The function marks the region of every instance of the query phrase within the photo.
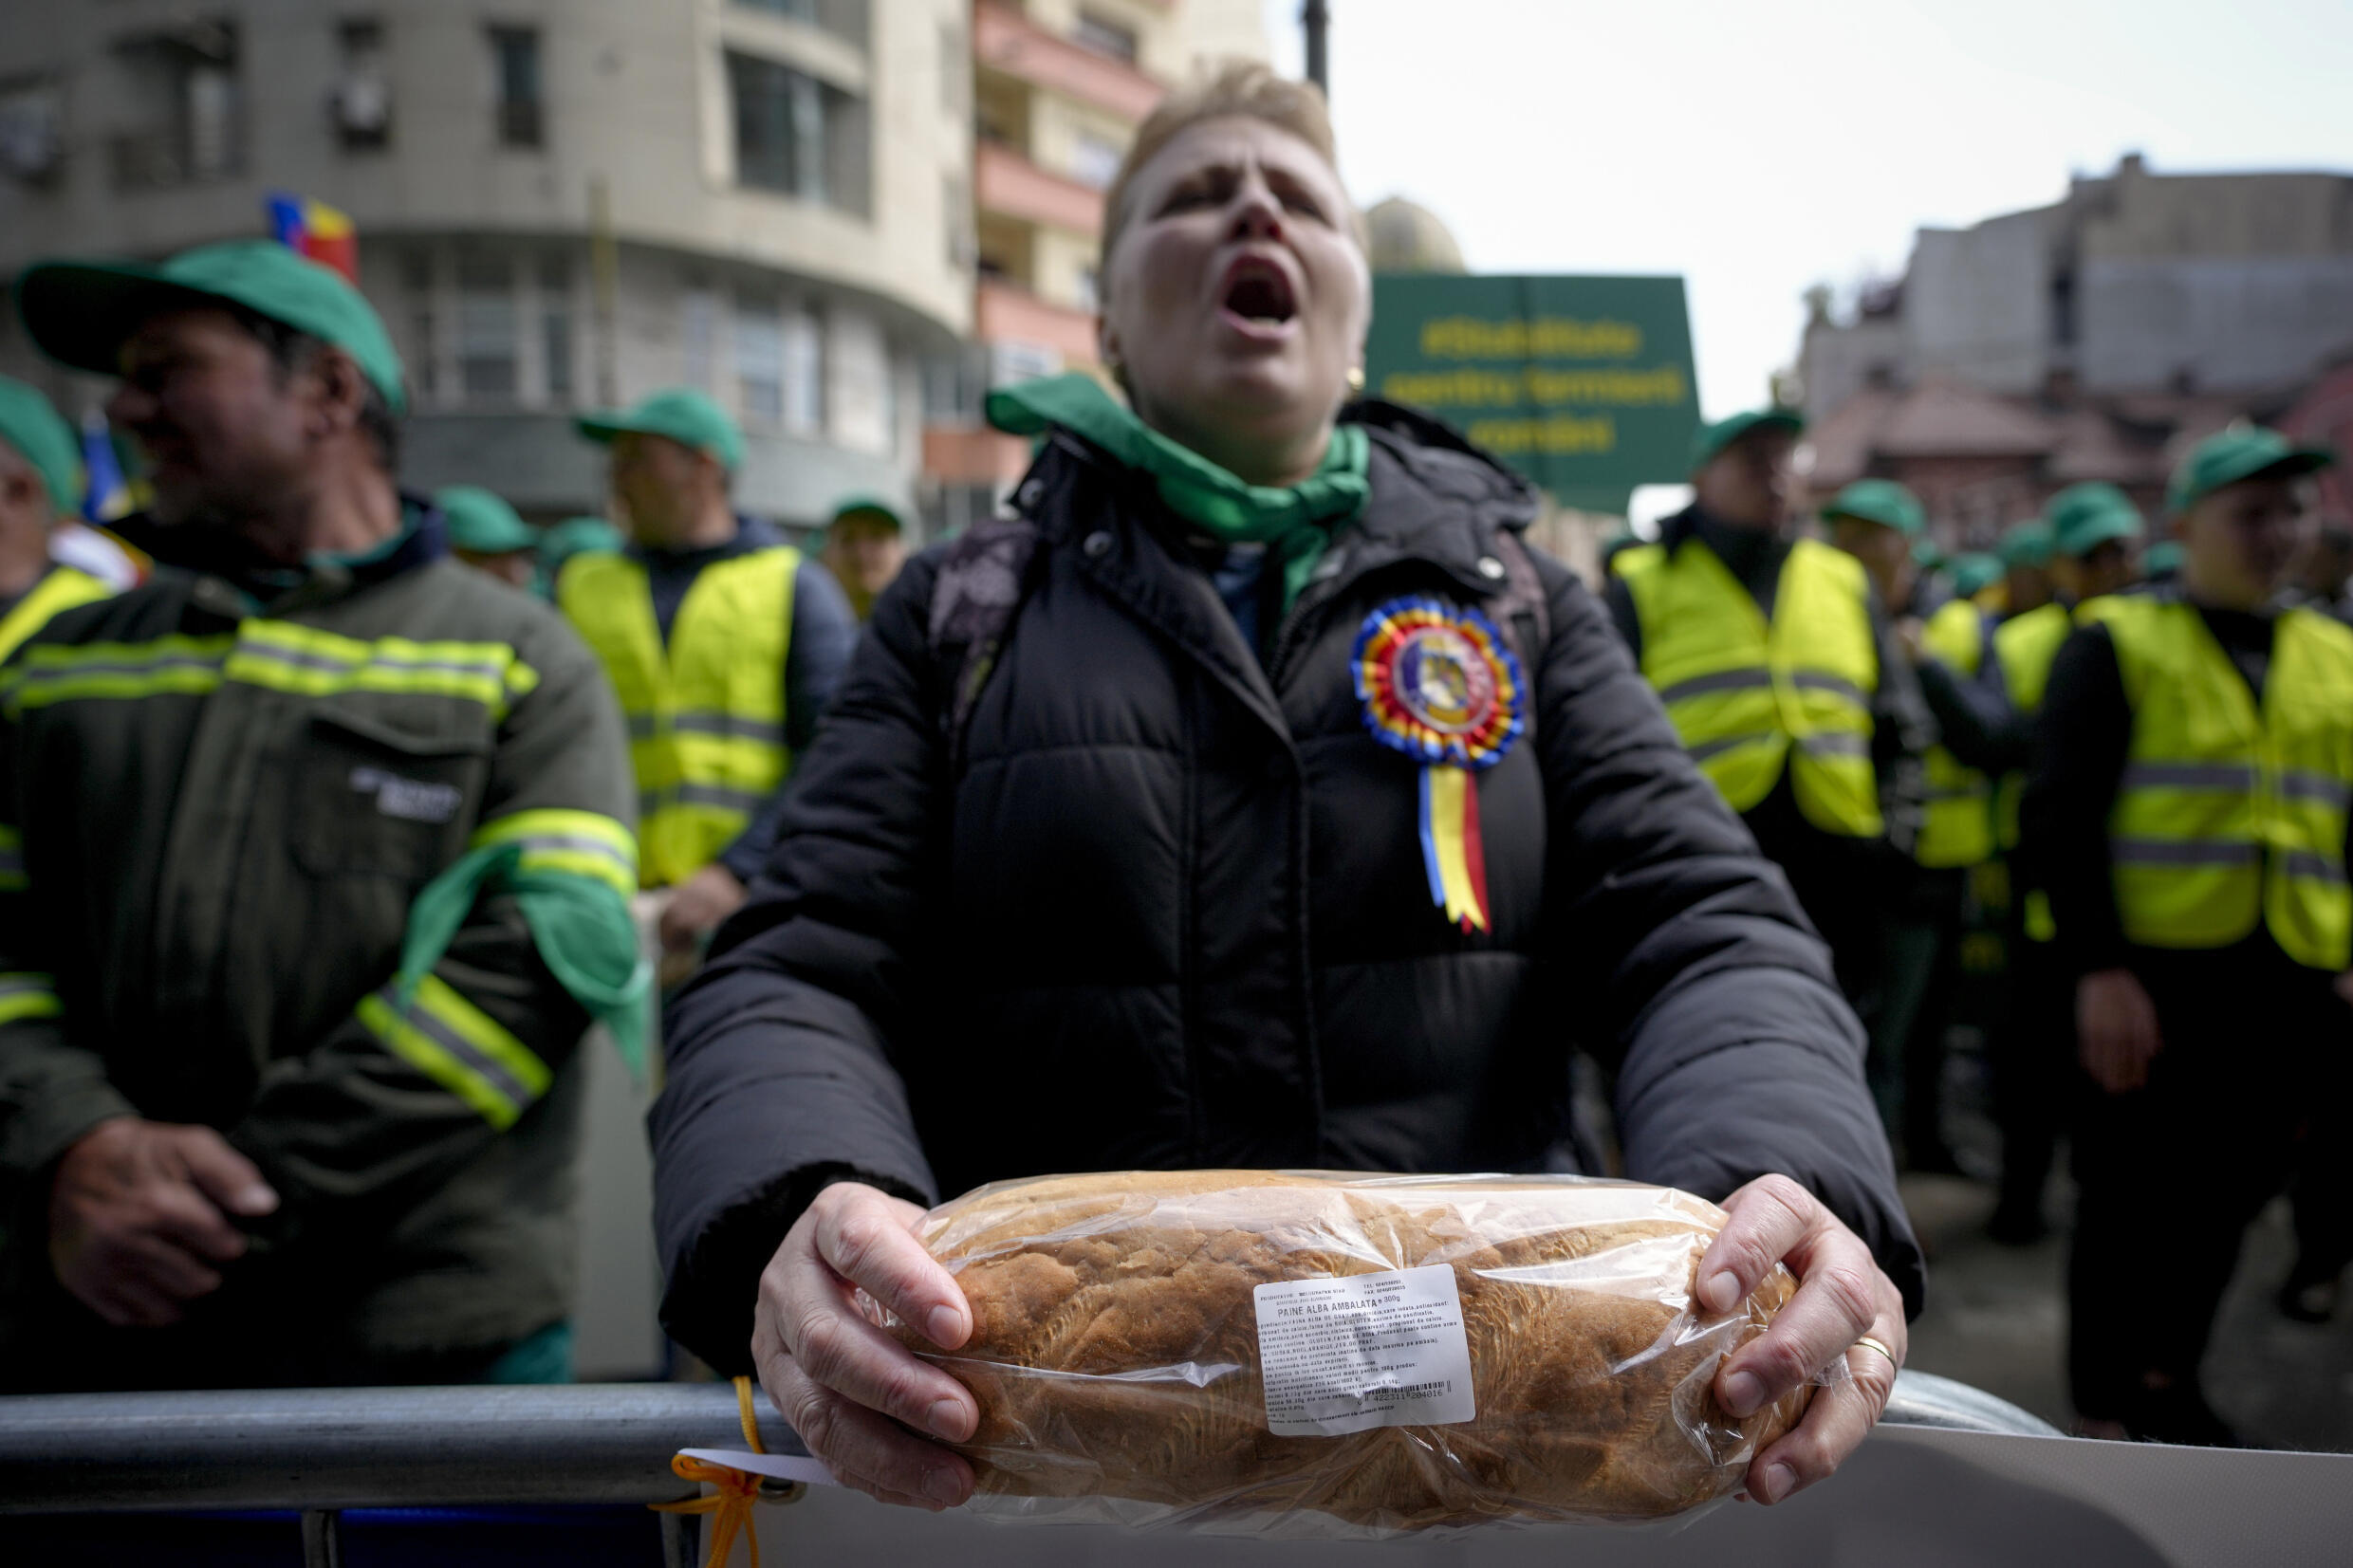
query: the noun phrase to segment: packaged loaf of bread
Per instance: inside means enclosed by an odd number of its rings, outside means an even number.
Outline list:
[[[962,1451],[978,1475],[973,1507],[998,1517],[1185,1524],[1272,1535],[1386,1534],[1505,1521],[1646,1520],[1678,1513],[1737,1490],[1750,1459],[1801,1416],[1807,1389],[1738,1421],[1715,1401],[1712,1382],[1724,1356],[1758,1334],[1796,1289],[1780,1267],[1737,1311],[1712,1315],[1695,1298],[1695,1266],[1727,1217],[1714,1205],[1670,1189],[1572,1177],[1362,1175],[1326,1172],[1192,1171],[1104,1173],[994,1183],[933,1210],[919,1230],[928,1248],[957,1279],[973,1311],[973,1335],[952,1354],[894,1324],[902,1341],[966,1384],[978,1400],[979,1426]]]

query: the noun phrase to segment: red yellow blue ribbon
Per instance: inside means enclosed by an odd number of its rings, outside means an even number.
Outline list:
[[[1352,653],[1355,683],[1368,729],[1376,739],[1422,764],[1418,793],[1418,830],[1430,896],[1449,923],[1467,932],[1490,930],[1491,916],[1475,774],[1500,761],[1524,729],[1525,687],[1518,662],[1485,615],[1421,596],[1392,600],[1368,615]]]

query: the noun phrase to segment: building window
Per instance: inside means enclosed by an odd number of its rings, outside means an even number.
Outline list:
[[[1133,28],[1090,12],[1081,11],[1073,24],[1071,41],[1089,50],[1133,65],[1138,60],[1138,36]]]
[[[737,5],[776,14],[827,32],[864,48],[870,32],[870,0],[733,0]]]
[[[1074,281],[1074,304],[1079,310],[1092,313],[1100,309],[1100,281],[1098,267],[1089,266],[1079,268]]]
[[[784,397],[782,308],[773,301],[746,300],[737,301],[734,319],[733,356],[742,417],[749,423],[773,425],[781,422]]]
[[[707,392],[716,384],[716,360],[719,304],[716,296],[699,283],[691,283],[682,296],[681,341],[685,383]]]
[[[63,165],[63,90],[55,79],[38,78],[0,86],[0,172],[28,185],[45,186],[54,181]]]
[[[121,189],[167,187],[233,176],[242,171],[244,134],[237,26],[227,18],[193,22],[128,40],[117,46],[117,56],[131,83],[127,100],[141,106],[143,121],[115,136],[111,147],[116,186]]]
[[[567,405],[574,396],[574,349],[571,267],[569,258],[559,253],[542,257],[539,275],[539,301],[542,336],[543,381],[547,398],[551,402]]]
[[[329,100],[330,116],[339,143],[344,151],[380,151],[390,144],[392,114],[391,88],[382,23],[371,20],[346,20],[338,27],[339,70]]]
[[[509,405],[517,397],[519,335],[513,267],[506,257],[473,252],[460,256],[457,268],[456,347],[459,390],[468,404]]]
[[[1122,147],[1110,139],[1084,132],[1075,134],[1072,145],[1069,171],[1072,178],[1097,191],[1106,190],[1117,175],[1124,156]]]
[[[870,211],[869,122],[865,101],[783,64],[730,51],[727,60],[733,108],[737,177],[739,184],[828,205],[863,216]]]
[[[490,29],[496,90],[496,139],[500,146],[534,150],[544,143],[541,43],[537,28],[494,27]]]
[[[824,428],[823,326],[813,311],[800,305],[787,306],[770,298],[745,297],[736,303],[733,344],[739,400],[746,422],[777,426],[795,435],[819,436]]]
[[[402,263],[403,287],[406,296],[409,342],[407,368],[413,378],[420,401],[430,404],[437,399],[441,391],[435,280],[432,253],[422,249],[405,252]]]
[[[813,437],[822,435],[825,431],[824,359],[822,323],[812,310],[797,306],[785,311],[783,324],[784,397],[782,422],[787,433]]]

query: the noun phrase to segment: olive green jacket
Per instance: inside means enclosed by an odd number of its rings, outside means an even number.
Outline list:
[[[633,792],[619,709],[592,658],[553,610],[447,560],[437,519],[412,505],[409,531],[370,563],[324,564],[276,579],[165,568],[150,585],[59,616],[0,673],[0,1386],[363,1380],[410,1360],[510,1344],[570,1314],[584,1011],[547,970],[513,897],[488,888],[430,975],[406,995],[391,985],[412,900],[435,874],[477,846],[517,839],[547,865],[634,889]],[[214,1127],[258,1165],[284,1200],[217,1291],[173,1330],[108,1330],[59,1286],[46,1258],[46,1200],[55,1161],[101,1119],[126,1115]],[[102,1367],[28,1372],[27,1357],[89,1356]]]

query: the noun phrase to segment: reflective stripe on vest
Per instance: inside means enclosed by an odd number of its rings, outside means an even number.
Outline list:
[[[1771,618],[1704,544],[1692,539],[1670,555],[1657,544],[1625,551],[1619,560],[1641,626],[1641,672],[1657,690],[1688,752],[1738,812],[1760,804],[1788,766],[1797,804],[1808,821],[1825,833],[1871,838],[1883,832],[1870,749],[1878,663],[1862,568],[1853,558],[1812,540],[1797,541],[1781,569]]]
[[[2299,964],[2334,972],[2353,960],[2353,890],[2346,885],[2344,858],[2353,779],[2353,631],[2311,611],[2290,610],[2278,618],[2260,712],[2246,684],[2194,606],[2121,596],[2102,601],[2093,617],[2108,626],[2133,723],[2128,760],[2109,822],[2112,878],[2124,934],[2135,944],[2171,950],[2232,946],[2264,923],[2286,954]]]
[[[628,722],[639,805],[640,873],[646,886],[676,885],[717,858],[788,774],[784,686],[798,551],[778,545],[709,565],[696,577],[677,612],[666,650],[659,635],[644,566],[624,554],[584,554],[565,563],[558,582],[558,604],[604,665]]]
[[[57,614],[68,608],[111,597],[115,590],[98,578],[72,567],[60,565],[49,571],[0,618],[0,660],[5,658]]]
[[[1927,793],[1925,817],[1914,858],[1924,867],[1940,869],[1972,866],[1992,858],[1994,842],[1992,783],[1985,773],[1966,766],[1941,743],[1929,750],[1925,760]],[[1966,679],[1975,679],[1983,669],[1989,634],[1985,618],[1973,601],[1958,599],[1941,607],[1927,622],[1923,637],[1929,654]]]

